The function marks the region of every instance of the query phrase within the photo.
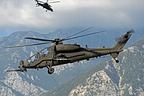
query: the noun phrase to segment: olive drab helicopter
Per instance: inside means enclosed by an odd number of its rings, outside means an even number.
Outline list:
[[[95,32],[82,35],[77,36],[73,36],[77,34],[74,34],[63,39],[57,38],[53,40],[45,39],[30,37],[26,37],[23,39],[28,39],[32,40],[43,41],[43,43],[32,44],[28,45],[16,46],[6,47],[9,48],[21,47],[30,46],[40,45],[43,44],[54,43],[52,46],[48,47],[47,47],[43,49],[39,52],[30,57],[26,60],[21,60],[19,63],[19,69],[17,70],[7,70],[8,72],[15,71],[19,71],[24,72],[28,70],[26,69],[37,69],[46,67],[48,69],[48,73],[51,74],[55,71],[54,70],[53,66],[56,66],[70,63],[77,62],[83,60],[88,60],[91,58],[97,57],[96,58],[101,56],[110,54],[117,64],[119,61],[117,58],[119,54],[119,53],[123,51],[123,48],[131,36],[133,31],[132,29],[131,31],[129,31],[125,34],[120,37],[116,43],[112,48],[86,48],[79,46],[81,45],[75,44],[63,44],[63,41],[74,39],[90,35],[105,32],[103,31]],[[80,32],[78,33],[81,33],[87,30],[87,29]]]
[[[47,3],[49,2],[48,1],[48,0],[47,1],[47,2],[41,2],[43,1],[34,0],[38,3],[35,5],[40,6],[46,9],[46,13],[48,9],[49,11],[53,12],[52,6],[50,5],[49,4],[50,3],[57,3],[61,1],[55,1]]]

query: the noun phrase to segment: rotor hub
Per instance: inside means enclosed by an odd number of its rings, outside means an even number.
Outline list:
[[[55,40],[53,41],[56,45],[61,44],[63,44],[61,39],[59,38],[55,38],[57,39],[53,39]]]

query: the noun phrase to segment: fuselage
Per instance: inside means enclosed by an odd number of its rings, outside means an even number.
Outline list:
[[[21,60],[20,63],[19,67],[22,72],[26,71],[27,68],[42,68],[47,67],[48,69],[48,73],[51,74],[54,72],[54,68],[51,67],[54,66],[65,64],[76,62],[83,60],[89,60],[90,58],[99,57],[101,56],[110,54],[112,57],[118,64],[119,60],[117,60],[117,58],[119,54],[123,49],[123,48],[131,36],[131,31],[128,31],[128,32],[120,37],[120,38],[113,47],[109,48],[86,48],[79,46],[81,45],[75,44],[62,44],[61,40],[60,39],[56,39],[52,41],[56,43],[55,44],[49,47],[45,48],[36,54],[32,56],[26,60],[25,61]],[[47,51],[49,52],[44,52]]]
[[[59,44],[61,45],[57,45],[56,48],[55,56],[53,58],[53,54],[54,55],[52,51],[51,51],[46,54],[38,53],[40,54],[35,54],[36,59],[32,61],[29,61],[31,58],[25,61],[24,62],[24,67],[27,68],[42,68],[50,65],[55,66],[65,64],[76,62],[83,60],[89,60],[91,58],[98,57],[116,52],[121,52],[117,50],[115,50],[112,48],[85,48],[78,46],[80,45],[74,44]],[[50,50],[55,50],[51,48],[50,48]]]

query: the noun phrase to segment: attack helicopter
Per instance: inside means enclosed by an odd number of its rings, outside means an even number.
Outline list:
[[[113,59],[114,59],[117,64],[119,61],[117,58],[119,54],[119,53],[123,51],[123,48],[127,42],[130,38],[132,34],[133,30],[129,31],[123,35],[119,38],[114,46],[110,48],[86,48],[79,46],[81,45],[75,44],[63,44],[63,41],[74,39],[90,35],[105,32],[103,31],[95,32],[82,35],[76,36],[75,35],[77,34],[74,34],[62,39],[58,38],[57,38],[53,40],[45,39],[30,37],[26,37],[23,39],[35,40],[40,41],[44,41],[41,43],[39,43],[27,45],[14,46],[8,47],[6,48],[12,48],[19,47],[32,46],[39,45],[43,44],[54,43],[54,44],[41,50],[41,51],[36,54],[35,54],[27,59],[28,60],[20,60],[19,65],[19,69],[17,70],[7,70],[7,72],[15,71],[26,72],[28,68],[29,69],[34,69],[45,68],[45,66],[48,70],[48,74],[52,74],[54,71],[53,65],[54,66],[56,66],[70,63],[82,61],[80,60],[88,60],[91,58],[100,57],[106,55],[111,55]],[[81,33],[89,29],[91,28],[89,28],[80,32],[78,33]]]
[[[61,1],[55,1],[47,3],[49,2],[48,1],[48,0],[47,1],[47,2],[43,2],[41,1],[35,0],[37,4],[35,5],[40,6],[46,9],[46,13],[48,9],[49,10],[52,12],[53,12],[52,6],[50,5],[49,4],[50,3],[56,3]]]

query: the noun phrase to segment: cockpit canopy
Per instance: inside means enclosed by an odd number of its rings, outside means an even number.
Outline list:
[[[39,60],[39,56],[46,56],[44,55],[48,54],[49,50],[49,48],[47,47],[45,48],[33,55],[27,59],[28,63],[31,63],[37,60],[38,58]]]

